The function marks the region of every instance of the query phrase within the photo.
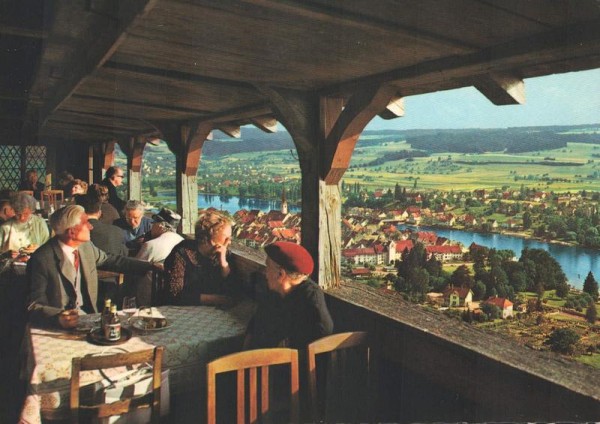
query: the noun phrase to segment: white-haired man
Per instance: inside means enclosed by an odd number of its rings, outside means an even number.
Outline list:
[[[27,273],[30,285],[29,304],[30,319],[32,323],[40,325],[58,325],[63,328],[76,328],[79,313],[92,313],[97,312],[98,281],[97,268],[124,273],[144,273],[154,268],[161,269],[162,265],[126,257],[106,254],[90,243],[90,231],[92,227],[82,206],[71,205],[60,209],[50,216],[50,224],[56,235],[35,252],[27,263]]]

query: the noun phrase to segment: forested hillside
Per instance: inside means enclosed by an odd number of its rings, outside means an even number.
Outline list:
[[[570,142],[600,144],[600,124],[575,126],[519,127],[495,129],[448,129],[364,131],[358,145],[371,145],[406,140],[413,149],[431,153],[447,152],[466,153],[499,152],[516,153],[563,148]],[[203,154],[209,157],[217,157],[240,153],[296,149],[289,133],[283,130],[269,135],[255,128],[242,128],[241,138],[233,139],[220,132],[215,132],[215,138],[204,145]]]

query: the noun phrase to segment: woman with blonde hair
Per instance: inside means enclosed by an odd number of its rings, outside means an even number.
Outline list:
[[[232,270],[229,250],[232,234],[232,222],[227,216],[215,211],[208,211],[200,215],[195,227],[195,240],[184,240],[175,247],[165,261],[166,285],[166,303],[178,305],[227,305],[233,302],[233,296],[236,291],[234,284],[237,278]]]

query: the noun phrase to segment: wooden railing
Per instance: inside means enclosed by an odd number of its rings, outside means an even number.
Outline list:
[[[341,288],[327,291],[327,301],[335,323],[335,332],[365,330],[373,335],[374,352],[379,362],[378,368],[377,418],[381,421],[395,422],[508,421],[596,421],[600,418],[600,371],[551,353],[535,351],[497,334],[489,333],[462,322],[406,302],[395,292],[375,289],[353,281],[343,281]],[[233,248],[236,264],[248,282],[256,281],[264,269],[264,253],[241,246]]]

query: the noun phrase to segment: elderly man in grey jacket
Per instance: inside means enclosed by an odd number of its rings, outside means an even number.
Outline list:
[[[90,242],[90,231],[92,227],[82,206],[72,205],[57,210],[50,218],[50,224],[56,235],[36,251],[28,262],[27,271],[30,286],[29,303],[30,319],[32,323],[40,325],[57,325],[63,328],[73,328],[77,326],[80,313],[95,313],[98,293],[98,268],[124,273],[144,273],[154,268],[161,269],[162,265],[126,257],[107,254],[96,247]]]

